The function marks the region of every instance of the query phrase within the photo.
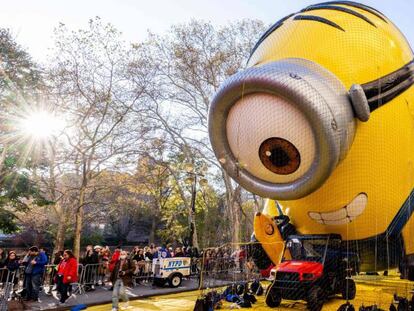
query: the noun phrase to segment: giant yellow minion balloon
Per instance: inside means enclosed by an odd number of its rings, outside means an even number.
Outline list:
[[[217,158],[231,177],[249,191],[278,202],[270,201],[264,212],[255,216],[255,237],[261,242],[269,260],[277,264],[281,250],[263,242],[283,240],[285,236],[273,217],[290,216],[290,223],[282,225],[301,234],[339,233],[349,247],[359,255],[361,271],[377,271],[399,266],[411,267],[410,277],[414,278],[414,196],[414,70],[413,53],[407,41],[394,24],[380,12],[368,6],[348,1],[336,1],[312,5],[279,21],[266,31],[254,47],[246,68],[224,82],[212,101],[209,122],[210,139]]]

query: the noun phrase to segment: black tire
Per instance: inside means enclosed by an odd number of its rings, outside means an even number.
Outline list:
[[[262,246],[257,240],[253,234],[250,241],[254,243],[251,246],[251,255],[254,262],[257,267],[261,270],[267,269],[272,263],[272,262],[266,253]]]
[[[407,279],[410,281],[414,281],[414,265],[409,265],[407,271],[408,272],[407,275]]]
[[[280,290],[274,287],[273,284],[272,284],[267,287],[265,298],[265,301],[268,307],[273,308],[279,307],[282,299],[282,297],[280,291]]]
[[[343,284],[341,290],[341,294],[343,299],[348,300],[352,300],[355,298],[356,294],[356,286],[354,280],[348,278],[343,281]]]
[[[182,281],[182,275],[178,273],[175,273],[170,276],[168,280],[169,285],[171,288],[175,288],[180,286]]]
[[[323,294],[323,292],[320,286],[316,285],[312,287],[311,287],[308,293],[307,304],[307,308],[311,311],[319,311],[322,309],[325,298]]]
[[[338,311],[355,311],[355,307],[351,304],[349,302],[345,302],[347,303],[341,305],[338,309]]]

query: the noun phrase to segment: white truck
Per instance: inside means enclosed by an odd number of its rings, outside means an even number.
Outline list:
[[[159,258],[153,259],[153,270],[154,284],[158,286],[164,286],[167,281],[169,286],[174,288],[180,286],[184,276],[189,276],[191,272],[191,258],[187,257],[175,257],[173,258]]]

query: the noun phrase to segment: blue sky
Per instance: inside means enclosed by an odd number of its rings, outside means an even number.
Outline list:
[[[59,22],[63,22],[69,27],[75,29],[86,26],[88,19],[98,16],[113,24],[124,33],[125,41],[141,41],[145,38],[148,29],[156,33],[161,33],[165,31],[173,24],[186,22],[193,18],[207,20],[219,25],[243,18],[254,18],[262,20],[269,24],[290,13],[297,11],[307,5],[323,1],[313,0],[220,0],[199,1],[181,0],[116,0],[35,0],[1,0],[0,21],[0,27],[10,28],[18,42],[26,48],[36,60],[45,60],[48,50],[53,44],[51,37],[54,28]],[[393,20],[406,36],[412,47],[414,46],[414,2],[410,0],[365,0],[361,2],[376,8]]]

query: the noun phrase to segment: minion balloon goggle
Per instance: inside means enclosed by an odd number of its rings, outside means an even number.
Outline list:
[[[246,189],[264,197],[286,200],[296,199],[306,196],[320,187],[350,150],[356,131],[356,118],[364,122],[369,120],[371,112],[390,101],[414,83],[414,61],[391,73],[376,80],[360,85],[355,83],[348,92],[339,79],[325,68],[313,62],[302,59],[292,58],[272,62],[259,66],[249,68],[232,76],[224,82],[212,101],[209,114],[209,125],[210,139],[215,153],[221,164],[231,176]],[[251,132],[239,132],[246,124]],[[253,130],[258,133],[250,135]]]

